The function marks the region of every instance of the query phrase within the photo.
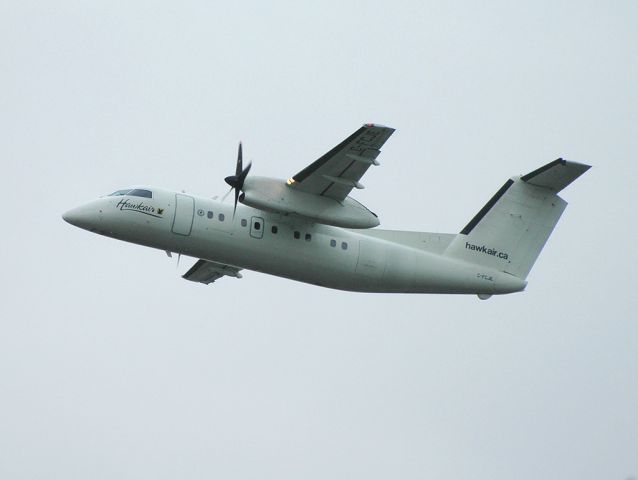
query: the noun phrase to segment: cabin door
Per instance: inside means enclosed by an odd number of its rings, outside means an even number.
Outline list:
[[[194,199],[188,195],[176,194],[175,197],[175,211],[172,229],[173,233],[186,236],[190,235],[192,228],[194,216]]]

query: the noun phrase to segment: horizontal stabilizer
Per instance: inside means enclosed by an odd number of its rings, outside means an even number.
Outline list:
[[[575,162],[569,161],[560,158],[521,177],[523,181],[536,186],[547,188],[557,193],[563,189],[584,173],[591,167],[587,165]]]

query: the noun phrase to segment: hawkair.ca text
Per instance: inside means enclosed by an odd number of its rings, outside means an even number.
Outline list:
[[[483,253],[489,255],[494,256],[500,259],[506,260],[510,257],[508,253],[491,248],[484,245],[477,245],[467,242],[465,244],[465,248],[476,252]]]

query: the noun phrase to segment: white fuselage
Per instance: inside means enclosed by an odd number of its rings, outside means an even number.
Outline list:
[[[519,291],[525,288],[525,281],[505,273],[449,257],[442,253],[380,238],[362,230],[352,230],[304,221],[301,217],[264,212],[240,204],[233,219],[233,206],[212,199],[152,188],[153,198],[130,196],[106,196],[67,212],[64,217],[69,223],[96,233],[150,247],[335,289],[366,292],[499,294]]]

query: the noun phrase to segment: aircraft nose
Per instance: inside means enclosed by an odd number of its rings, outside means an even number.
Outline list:
[[[66,212],[61,217],[68,223],[75,226],[81,227],[85,220],[85,216],[86,216],[83,212],[81,207],[77,207],[70,210]]]
[[[64,213],[62,216],[63,219],[70,224],[80,228],[86,229],[90,229],[95,222],[96,218],[96,213],[93,208],[89,208],[88,206],[81,206],[72,209]]]

